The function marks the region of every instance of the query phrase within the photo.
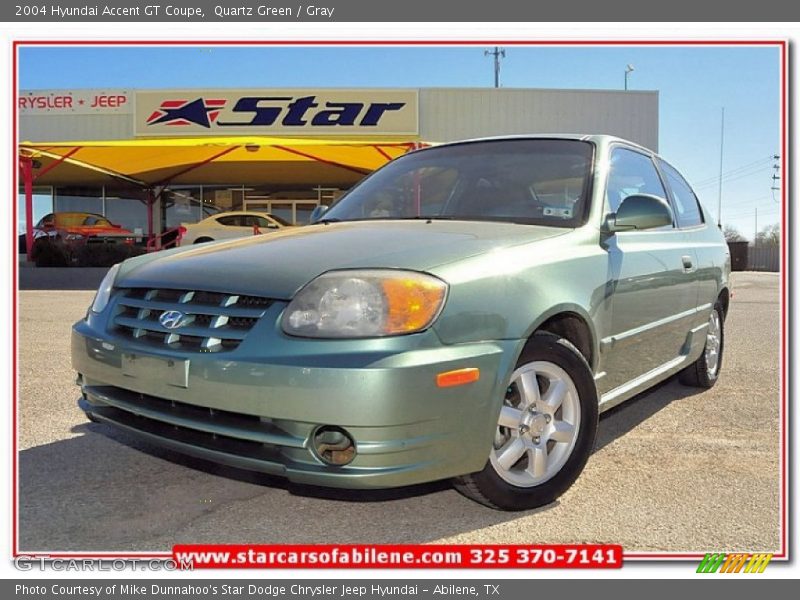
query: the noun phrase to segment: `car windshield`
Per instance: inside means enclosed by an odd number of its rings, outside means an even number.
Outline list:
[[[101,227],[112,227],[112,225],[104,216],[88,213],[55,213],[55,220],[58,227],[78,227],[82,226]]]
[[[322,220],[435,219],[498,221],[566,227],[574,227],[583,223],[594,148],[590,143],[575,140],[535,139],[514,139],[476,142],[431,148],[399,158],[373,174],[355,187],[326,213]]]

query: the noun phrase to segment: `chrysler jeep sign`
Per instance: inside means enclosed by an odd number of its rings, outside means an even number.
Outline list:
[[[418,95],[416,90],[327,90],[269,89],[240,91],[220,90],[189,90],[146,92],[137,92],[135,98],[135,134],[142,137],[157,136],[262,135],[293,135],[316,136],[347,135],[418,135]]]

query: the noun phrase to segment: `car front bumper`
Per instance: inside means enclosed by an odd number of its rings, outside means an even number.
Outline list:
[[[78,406],[94,419],[120,427],[150,442],[192,456],[235,467],[283,476],[296,483],[346,488],[388,488],[436,480],[480,470],[488,458],[506,382],[522,343],[519,339],[443,346],[433,332],[372,342],[369,353],[357,340],[346,341],[267,339],[264,346],[273,348],[262,357],[246,352],[180,354],[146,347],[118,338],[87,320],[77,322],[72,331],[72,363],[83,391]],[[328,425],[345,429],[355,442],[356,457],[346,466],[331,466],[320,460],[310,446],[316,428]],[[478,382],[452,387],[438,387],[436,375],[442,372],[471,367],[481,369]]]

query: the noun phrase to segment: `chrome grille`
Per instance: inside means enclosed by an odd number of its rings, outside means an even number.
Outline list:
[[[119,289],[113,326],[117,333],[140,343],[196,352],[220,352],[236,349],[274,301],[263,297],[191,290],[136,288]],[[159,322],[161,315],[168,311],[180,311],[184,316],[184,324],[174,329],[168,329]]]

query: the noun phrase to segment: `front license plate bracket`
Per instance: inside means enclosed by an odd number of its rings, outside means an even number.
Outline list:
[[[146,378],[150,380],[159,381],[177,387],[188,388],[189,360],[163,358],[133,353],[122,353],[122,373],[126,376],[139,379]]]

